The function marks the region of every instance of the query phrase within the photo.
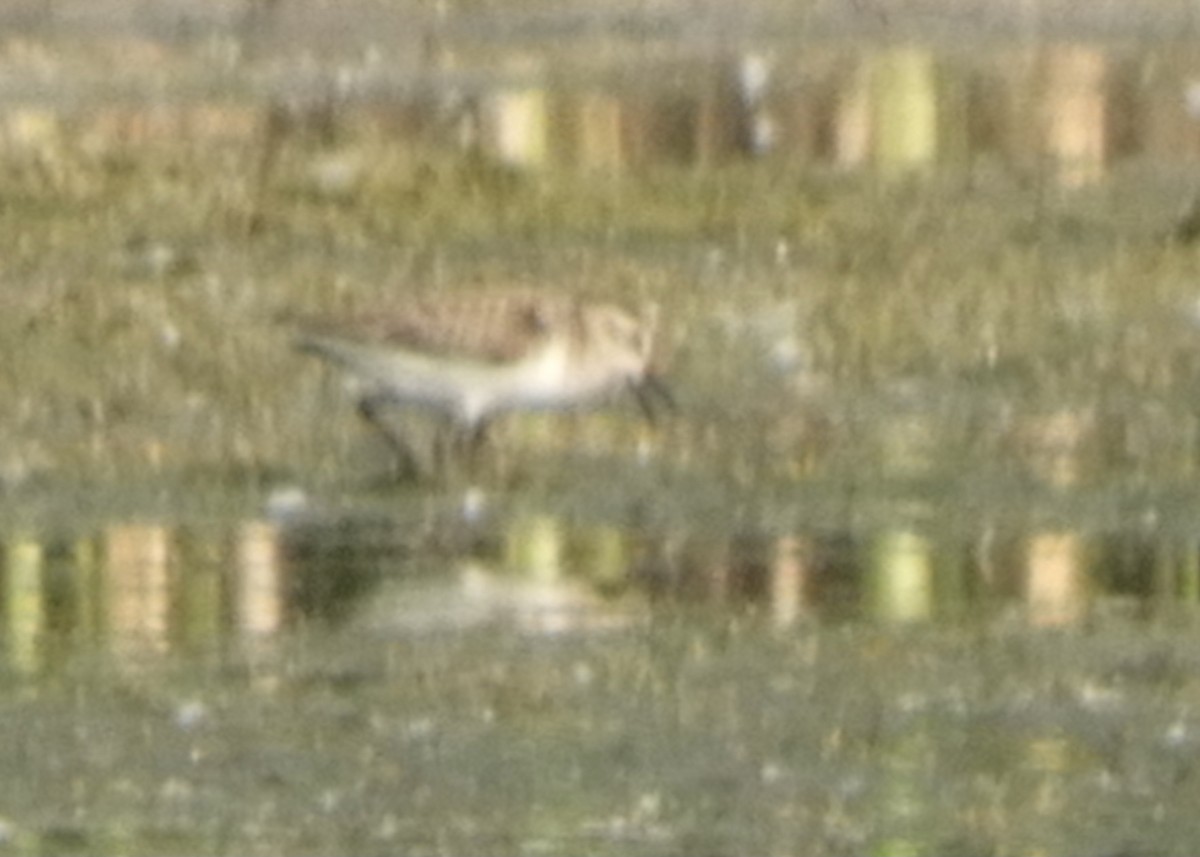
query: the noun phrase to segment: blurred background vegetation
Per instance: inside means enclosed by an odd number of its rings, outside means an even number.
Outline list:
[[[663,305],[665,354],[684,406],[679,419],[651,439],[667,469],[708,471],[747,486],[798,478],[860,479],[935,473],[1026,473],[1047,484],[1173,482],[1194,472],[1197,452],[1196,253],[1190,232],[1200,128],[1186,108],[1198,65],[1185,37],[1196,29],[1191,4],[822,3],[584,5],[488,3],[124,2],[7,4],[0,16],[0,96],[6,105],[0,154],[0,214],[6,250],[0,262],[0,484],[11,490],[59,479],[230,476],[255,484],[337,471],[363,439],[324,374],[289,351],[287,317],[401,303],[411,294],[519,284]],[[619,453],[637,429],[619,416],[559,424],[517,420],[511,438]]]

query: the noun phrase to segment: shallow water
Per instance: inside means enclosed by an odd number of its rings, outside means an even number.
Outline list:
[[[746,43],[701,38],[685,16],[529,18],[488,36],[490,16],[450,18],[427,54],[384,62],[348,30],[315,62],[288,3],[277,32],[297,37],[230,52],[233,25],[205,17],[110,31],[59,3],[5,48],[13,89],[0,173],[0,223],[11,247],[0,265],[0,763],[0,853],[1191,854],[1196,837],[1193,755],[1199,736],[1200,428],[1194,195],[1200,136],[1185,99],[1200,56],[1185,40],[1061,41],[1054,26],[1019,16],[965,48],[949,38],[861,40],[863,21],[831,40],[829,10],[810,12],[814,32],[763,33],[763,21],[798,20],[764,6]],[[571,290],[661,309],[663,357],[680,410],[651,428],[624,402],[591,414],[514,417],[501,425],[484,473],[399,485],[335,381],[289,350],[286,319],[431,293],[513,286]],[[550,23],[589,46],[569,57],[544,42]],[[72,75],[118,63],[126,77]]]
[[[613,487],[606,507],[572,495],[386,491],[328,500],[295,492],[267,497],[257,516],[166,521],[147,515],[43,535],[14,531],[4,540],[1,760],[13,786],[4,797],[4,846],[13,852],[294,853],[676,853],[695,850],[776,853],[1103,851],[1117,841],[1134,853],[1184,853],[1194,834],[1192,748],[1200,734],[1200,662],[1196,657],[1200,548],[1190,527],[1146,516],[1104,529],[1101,516],[1074,503],[981,518],[911,496],[896,501],[891,515],[842,496],[838,513],[802,505],[659,510]]]

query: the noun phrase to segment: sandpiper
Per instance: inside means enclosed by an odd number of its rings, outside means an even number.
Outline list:
[[[443,418],[447,426],[442,449],[446,455],[464,455],[473,460],[494,417],[509,411],[570,409],[598,403],[626,390],[634,395],[647,419],[653,420],[660,406],[672,406],[671,395],[651,365],[656,319],[654,311],[638,317],[612,304],[586,301],[567,296],[519,292],[450,296],[414,301],[396,312],[360,316],[341,324],[309,329],[296,341],[300,350],[317,355],[345,370],[357,392],[359,413],[380,432],[396,454],[401,467],[412,476],[421,471],[411,445],[384,415],[392,407],[420,406]]]

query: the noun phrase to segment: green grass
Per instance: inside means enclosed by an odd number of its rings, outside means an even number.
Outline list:
[[[286,140],[261,195],[254,146],[146,145],[95,154],[65,146],[39,158],[12,159],[0,173],[0,224],[12,249],[0,272],[1,473],[9,486],[67,476],[112,480],[139,474],[334,472],[363,437],[320,369],[290,352],[283,317],[405,301],[405,293],[512,285],[585,292],[637,304],[652,299],[664,308],[664,347],[684,408],[661,452],[667,462],[764,479],[837,467],[885,467],[869,451],[892,445],[886,431],[898,411],[915,410],[923,422],[916,432],[952,454],[949,468],[1028,459],[1045,417],[1080,423],[1079,448],[1096,450],[1085,470],[1101,479],[1169,479],[1194,469],[1199,334],[1185,316],[1194,299],[1200,256],[1167,240],[1181,193],[1136,168],[1097,188],[1066,192],[1051,181],[962,168],[917,182],[825,174],[780,162],[704,169],[667,168],[612,177],[520,172],[398,145],[362,129],[341,144],[363,166],[350,192],[327,193],[313,183],[310,167],[324,152],[302,137]],[[630,420],[599,418],[533,434],[541,440],[584,431],[625,445],[635,429]],[[793,348],[807,375],[777,373],[767,357],[781,342]],[[518,446],[531,421],[516,420],[511,442]]]

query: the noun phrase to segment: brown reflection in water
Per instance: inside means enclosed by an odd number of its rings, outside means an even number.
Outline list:
[[[808,579],[811,573],[811,548],[807,539],[799,536],[781,536],[775,543],[770,569],[769,603],[772,620],[778,627],[787,627],[796,623],[807,611],[804,596]]]
[[[216,143],[252,138],[258,135],[261,109],[247,105],[217,104],[187,104],[182,101],[171,107],[161,105],[149,110],[142,106],[123,104],[98,105],[96,110],[89,111],[80,132],[80,140],[85,147],[103,150],[113,146],[137,146],[164,140],[186,140]],[[27,130],[39,135],[36,142],[43,144],[58,137],[64,129],[57,121],[49,122],[43,118]]]
[[[882,173],[899,175],[987,152],[1036,166],[1051,164],[1055,176],[1068,187],[1100,179],[1115,155],[1149,150],[1163,158],[1183,158],[1196,150],[1196,137],[1153,130],[1187,127],[1180,80],[1163,79],[1153,93],[1137,83],[1137,64],[1116,65],[1102,49],[1077,43],[1042,47],[1032,56],[1023,49],[984,51],[976,62],[952,61],[918,45],[871,47],[845,52],[810,51],[794,64],[768,63],[753,52],[665,64],[646,70],[647,84],[629,91],[588,88],[556,90],[546,84],[527,82],[483,98],[481,153],[509,165],[536,166],[548,161],[589,169],[634,167],[667,162],[711,166],[735,158],[775,151],[793,161],[823,163],[846,169],[870,166]],[[1144,125],[1137,117],[1154,112],[1158,120]],[[1148,104],[1157,96],[1157,112]]]
[[[772,540],[741,536],[722,539],[711,535],[675,536],[671,548],[646,551],[632,570],[640,589],[660,604],[674,602],[760,610],[782,628],[805,617],[858,618],[898,622],[924,622],[941,615],[954,615],[973,600],[1016,599],[1022,606],[1031,625],[1072,624],[1086,618],[1092,575],[1099,572],[1080,532],[1064,531],[1018,536],[997,547],[991,534],[981,538],[975,547],[967,538],[941,540],[912,528],[885,528],[856,537],[848,533],[790,534]]]
[[[557,100],[553,126],[559,141],[560,160],[566,165],[584,171],[618,172],[626,164],[626,154],[622,139],[622,102],[615,94],[595,90],[579,92],[574,98],[561,98]]]
[[[283,581],[286,570],[280,561],[275,526],[256,522],[241,525],[234,537],[232,551],[224,536],[190,534],[163,523],[123,522],[106,527],[94,536],[77,538],[68,544],[44,544],[22,535],[7,540],[2,557],[0,632],[7,666],[25,673],[51,666],[74,649],[100,647],[128,667],[138,668],[171,652],[211,648],[232,630],[242,635],[260,637],[280,630],[287,614]]]
[[[109,647],[119,656],[130,656],[167,651],[171,616],[171,544],[169,528],[160,524],[123,523],[111,525],[103,533],[102,587]]]
[[[1062,626],[1077,623],[1085,615],[1088,593],[1086,556],[1081,536],[1075,532],[1048,532],[1033,535],[1028,541],[1024,599],[1027,605],[1029,621],[1036,626]]]
[[[1038,89],[1041,94],[1040,106],[1045,137],[1042,144],[1045,152],[1056,165],[1060,183],[1069,186],[1079,186],[1096,180],[1103,175],[1109,150],[1107,111],[1107,57],[1099,49],[1077,45],[1063,45],[1047,51],[1043,57]]]
[[[302,136],[316,124],[326,128],[317,138],[332,138],[339,123],[377,130],[404,147],[418,140],[526,170],[554,164],[611,171],[668,163],[709,166],[770,151],[792,162],[847,169],[869,167],[897,176],[986,153],[1036,170],[1044,166],[1066,186],[1079,186],[1100,178],[1115,158],[1134,151],[1165,161],[1195,161],[1200,142],[1197,123],[1187,117],[1182,94],[1196,70],[1189,55],[1163,47],[1138,59],[1117,62],[1100,46],[1065,43],[983,49],[968,58],[936,53],[920,44],[808,47],[793,60],[768,62],[751,48],[739,52],[723,47],[706,57],[642,62],[617,75],[598,58],[585,72],[567,66],[563,75],[543,57],[529,52],[495,60],[492,84],[483,69],[470,93],[449,82],[436,92],[387,91],[388,81],[363,89],[369,100],[355,104],[353,92],[333,98],[326,89],[285,110],[298,114],[265,135],[280,107],[167,99],[150,109],[135,105],[102,105],[69,127],[92,149],[175,140],[254,141],[258,136]],[[3,123],[7,145],[46,147],[65,135],[66,122],[51,108],[28,104]],[[279,139],[263,145],[261,180],[271,180]],[[456,69],[444,58],[430,61],[453,77]],[[474,73],[465,61],[457,71]]]
[[[1116,60],[1106,47],[1082,43],[986,45],[943,53],[915,44],[800,44],[779,50],[769,62],[753,47],[716,42],[708,55],[661,59],[663,51],[586,52],[559,67],[534,47],[482,58],[435,27],[413,51],[366,64],[352,86],[339,85],[343,69],[306,67],[306,73],[324,72],[326,83],[281,99],[309,120],[291,121],[282,132],[289,136],[321,124],[330,139],[341,122],[359,129],[384,129],[386,137],[409,149],[415,140],[486,156],[509,166],[537,169],[552,163],[613,170],[667,162],[703,165],[775,151],[795,162],[905,174],[957,155],[964,140],[968,157],[985,153],[1026,165],[1047,166],[1068,187],[1095,181],[1122,153],[1141,152],[1155,159],[1194,162],[1200,147],[1200,126],[1186,115],[1182,95],[1198,68],[1189,47],[1158,44],[1133,59]],[[73,100],[51,96],[52,105],[23,104],[0,121],[0,146],[50,148],[72,135],[90,151],[168,141],[252,142],[263,133],[265,113],[279,109],[256,101],[205,101],[190,92],[166,92],[151,105],[100,102],[81,115],[68,118],[60,106]],[[151,73],[176,60],[169,46],[132,40]]]
[[[1200,555],[1193,540],[1114,534],[1095,542],[1070,528],[942,538],[911,525],[852,531],[761,533],[706,527],[662,533],[603,524],[580,526],[548,513],[467,524],[453,514],[443,521],[399,521],[383,515],[233,523],[224,531],[197,533],[145,522],[113,524],[91,538],[46,546],[27,534],[10,536],[0,557],[0,635],[5,669],[28,673],[44,669],[55,660],[48,646],[103,649],[134,668],[164,655],[274,638],[291,625],[304,622],[349,623],[401,633],[453,630],[493,623],[539,635],[624,628],[656,611],[702,604],[705,613],[754,616],[783,629],[809,618],[920,622],[953,613],[967,600],[1016,602],[1032,626],[1070,626],[1086,618],[1093,594],[1194,601],[1200,588]]]
[[[776,626],[785,628],[812,614],[823,595],[836,599],[842,583],[831,584],[828,543],[808,535],[792,534],[770,537],[747,534],[687,534],[679,532],[632,550],[627,572],[642,592],[658,603],[702,604],[721,607],[762,609]]]
[[[624,118],[621,142],[628,150],[628,162],[632,165],[652,163],[690,163],[695,157],[696,105],[692,99],[681,93],[667,90],[663,92],[648,92],[626,96],[622,112]]]
[[[241,525],[237,534],[234,563],[235,567],[233,609],[235,630],[246,637],[255,638],[275,633],[282,627],[286,614],[284,599],[283,566],[279,540],[279,529],[275,524],[259,521],[252,521]]]
[[[871,95],[869,74],[857,64],[841,85],[836,87],[841,92],[837,99],[837,109],[828,117],[832,126],[826,134],[830,142],[830,153],[833,166],[845,169],[857,168],[869,162],[871,150]]]

